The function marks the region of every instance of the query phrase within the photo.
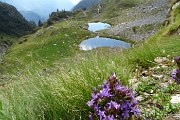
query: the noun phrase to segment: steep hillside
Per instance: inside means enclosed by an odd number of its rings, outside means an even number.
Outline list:
[[[35,13],[31,11],[21,11],[23,10],[19,11],[23,16],[26,20],[35,22],[37,26],[39,21],[40,20],[43,22],[46,20],[42,18],[42,17]]]
[[[34,26],[28,22],[28,21],[24,19],[22,15],[18,12],[16,8],[8,4],[1,2],[0,3],[0,60],[1,62],[1,57],[5,52],[6,50],[11,44],[17,40],[17,37],[19,37],[25,34],[29,33],[33,30]]]
[[[29,22],[24,19],[22,15],[18,12],[16,8],[8,4],[1,2],[0,3],[0,33],[3,33],[11,35],[16,35],[21,36],[21,35],[29,33],[33,28],[33,27]]]
[[[73,9],[73,11],[84,9],[83,10],[89,9],[98,4],[98,2],[99,4],[101,0],[81,0]]]
[[[83,14],[86,14],[86,17],[90,17],[92,22],[93,21],[101,21],[106,22],[112,24],[112,28],[104,32],[107,34],[126,39],[134,40],[135,41],[140,40],[144,40],[146,39],[157,32],[162,26],[166,20],[167,17],[169,12],[170,7],[169,9],[170,0],[110,0],[112,1],[106,0],[101,0],[100,4],[94,6],[90,9],[83,11],[81,16],[83,16]]]

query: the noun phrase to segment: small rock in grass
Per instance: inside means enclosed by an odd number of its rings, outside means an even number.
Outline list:
[[[130,84],[133,84],[138,81],[137,78],[133,78],[128,80]]]
[[[179,112],[175,114],[173,114],[165,118],[164,120],[180,120],[180,112]]]
[[[160,64],[164,63],[168,63],[169,61],[170,60],[166,57],[157,57],[153,60],[157,63]]]
[[[173,104],[179,104],[180,102],[180,94],[178,94],[174,96],[171,96],[171,98],[170,102]]]
[[[135,90],[141,82],[136,82],[138,83],[134,83],[132,86],[133,90]]]
[[[149,72],[146,70],[142,72],[142,76],[146,77],[147,76],[149,75]]]
[[[159,80],[165,77],[163,76],[165,75],[160,75],[152,74],[152,78],[153,76],[154,78]]]
[[[149,96],[151,95],[145,92],[144,93],[145,96]]]
[[[143,101],[145,99],[141,96],[137,96],[136,99],[138,101]]]
[[[168,83],[160,83],[160,86],[163,87],[168,87]]]
[[[154,90],[151,90],[150,93],[153,94]]]
[[[163,68],[168,68],[168,66],[164,65],[160,66]]]

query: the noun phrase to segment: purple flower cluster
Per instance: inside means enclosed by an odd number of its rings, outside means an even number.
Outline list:
[[[174,69],[172,72],[171,77],[172,75],[172,79],[176,80],[179,84],[180,82],[180,69]]]
[[[178,66],[178,68],[173,70],[171,75],[172,77],[172,79],[176,80],[179,84],[180,82],[180,56],[175,57],[174,59]]]
[[[174,59],[177,64],[180,70],[180,56],[176,56]]]
[[[133,116],[134,115],[138,115],[140,112],[137,107],[137,101],[135,98],[135,92],[134,92],[130,89],[122,85],[121,86],[120,80],[116,79],[116,76],[114,72],[112,75],[112,77],[108,77],[108,80],[105,80],[103,84],[99,86],[101,90],[100,89],[99,93],[95,87],[92,94],[91,93],[92,99],[86,103],[86,104],[92,108],[92,111],[89,116],[90,120],[91,120],[94,118],[98,118],[101,120],[116,120],[116,119],[120,120],[124,120],[129,118]]]

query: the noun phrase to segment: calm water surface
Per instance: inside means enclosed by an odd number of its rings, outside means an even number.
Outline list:
[[[131,44],[126,42],[114,39],[107,38],[96,36],[98,37],[92,38],[88,38],[90,39],[84,40],[84,41],[80,43],[79,48],[80,46],[80,50],[89,50],[100,47],[106,47],[104,46],[109,47],[117,47],[126,48],[130,48],[131,46]]]
[[[88,23],[88,27],[89,25],[88,30],[94,32],[95,32],[99,30],[107,29],[108,28],[112,26],[106,23],[98,22],[96,23]]]

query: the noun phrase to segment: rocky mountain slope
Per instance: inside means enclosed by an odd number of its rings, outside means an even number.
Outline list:
[[[144,40],[146,39],[157,32],[162,26],[165,22],[168,15],[170,9],[169,6],[171,1],[169,0],[120,0],[122,1],[114,0],[110,0],[112,1],[106,0],[101,0],[98,5],[90,5],[87,7],[92,7],[91,9],[85,10],[84,14],[85,13],[86,13],[88,17],[93,15],[92,20],[93,21],[103,21],[109,23],[113,25],[109,30],[105,31],[105,34],[112,35],[114,35],[121,38],[133,40],[137,41],[138,40]],[[83,9],[83,5],[82,7],[81,4],[85,5],[86,0],[81,2],[77,5]]]
[[[98,2],[99,4],[101,0],[83,0],[79,2],[73,9],[75,12],[75,10],[84,9],[84,10],[87,9],[91,8],[93,6],[98,4]]]
[[[146,2],[131,8],[125,12],[124,17],[118,17],[118,21],[121,21],[113,27],[113,28],[106,32],[108,33],[116,35],[123,36],[127,39],[136,40],[144,40],[148,38],[150,36],[156,33],[159,29],[164,23],[165,22],[168,15],[170,9],[169,8],[170,0],[154,0],[156,1]]]
[[[0,3],[0,57],[1,59],[1,55],[5,53],[6,49],[9,47],[12,42],[16,40],[16,36],[21,36],[25,34],[30,33],[33,29],[34,28],[32,24],[31,24],[19,13],[15,7],[5,3],[1,2]],[[13,36],[12,40],[11,37],[6,37],[8,36]]]
[[[33,28],[33,26],[26,20],[23,17],[17,10],[15,7],[5,3],[1,2],[0,3],[0,33],[3,33],[11,35],[20,35],[18,36],[29,33]]]

